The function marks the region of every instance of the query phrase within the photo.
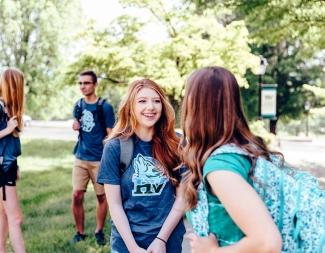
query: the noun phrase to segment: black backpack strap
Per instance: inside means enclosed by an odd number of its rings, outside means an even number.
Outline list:
[[[98,106],[103,106],[103,105],[106,100],[107,99],[99,97],[97,103]]]
[[[4,121],[8,121],[9,119],[9,118],[6,112],[4,103],[2,99],[0,99],[0,118],[1,118],[0,120]],[[3,156],[6,144],[7,144],[7,138],[3,137],[0,141],[3,142],[4,142],[4,144],[0,150],[0,165],[2,165],[3,161]]]
[[[132,137],[128,137],[130,138],[121,138],[119,139],[120,145],[120,175],[122,176],[130,164],[132,160],[134,148],[134,138]]]
[[[104,111],[103,107],[105,102],[106,102],[106,99],[99,97],[97,103],[97,109],[96,107],[99,122],[102,129],[105,133],[106,136],[106,129],[105,118]]]
[[[74,117],[78,120],[79,124],[82,116],[82,112],[84,107],[84,100],[85,99],[81,98],[75,103],[75,107],[74,109],[75,113]],[[82,139],[82,131],[83,130],[79,129],[78,140],[74,147],[73,152],[73,154],[75,154],[77,150],[79,143]]]
[[[81,98],[76,102],[75,107],[75,115],[77,120],[80,121],[81,117],[82,117],[82,113],[84,106],[84,100],[85,99]]]
[[[1,98],[0,101],[0,121],[8,121],[9,119],[8,115],[7,115],[5,107],[4,102]]]
[[[2,187],[2,191],[3,201],[6,201],[6,195],[5,184],[6,178],[5,173],[3,167],[3,158],[4,152],[7,142],[7,138],[4,137],[0,140],[5,143],[2,146],[2,150],[0,150],[0,187]],[[0,120],[8,120],[7,114],[6,114],[3,100],[0,99]]]
[[[4,143],[3,147],[0,153],[0,187],[2,187],[2,191],[3,201],[6,201],[6,197],[5,184],[6,178],[5,173],[3,167],[3,157],[4,151],[6,144],[6,138],[2,138],[1,142],[2,140]]]

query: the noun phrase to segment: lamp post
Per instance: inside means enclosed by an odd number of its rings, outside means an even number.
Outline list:
[[[258,102],[258,115],[259,119],[262,119],[261,110],[261,100],[262,86],[263,82],[262,78],[266,71],[266,68],[268,64],[267,60],[261,55],[260,56],[260,64],[259,69],[257,73],[258,77],[258,85],[259,89]]]
[[[309,113],[311,106],[310,102],[307,100],[306,102],[305,100],[304,108],[306,112],[306,137],[310,136],[309,135]]]

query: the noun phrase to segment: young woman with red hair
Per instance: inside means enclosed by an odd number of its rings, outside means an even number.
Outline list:
[[[179,138],[176,136],[174,127],[175,119],[175,114],[162,89],[154,82],[148,79],[132,82],[125,97],[120,106],[117,124],[113,129],[108,141],[105,145],[97,181],[104,184],[110,212],[113,223],[111,241],[112,252],[125,253],[129,252],[134,253],[147,252],[158,253],[181,253],[181,246],[185,230],[182,219],[183,211],[180,207],[184,205],[183,200],[180,196],[180,172],[173,169],[180,164],[178,149]],[[134,149],[130,165],[122,172],[120,168],[120,157],[121,149],[120,140],[132,138]]]
[[[17,157],[21,154],[21,148],[19,134],[23,127],[24,94],[24,78],[22,72],[13,68],[8,68],[1,73],[0,82],[1,97],[0,106],[0,155],[1,159],[0,166],[0,246],[0,252],[2,253],[6,252],[6,242],[8,234],[9,233],[13,249],[15,253],[25,253],[25,248],[21,229],[22,217],[22,212],[20,208],[17,195],[16,182],[18,175]]]

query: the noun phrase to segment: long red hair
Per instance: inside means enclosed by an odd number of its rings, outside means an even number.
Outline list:
[[[3,100],[9,117],[16,116],[18,124],[17,129],[14,130],[13,135],[18,136],[18,132],[22,130],[23,126],[24,99],[24,78],[23,74],[20,70],[13,68],[8,68],[2,72],[0,80],[0,86],[1,96]]]
[[[127,93],[121,102],[119,107],[118,120],[109,137],[109,139],[116,137],[128,138],[134,134],[137,126],[137,122],[135,114],[134,105],[135,98],[140,89],[147,88],[154,90],[160,97],[162,105],[162,111],[160,119],[157,122],[154,127],[153,144],[153,157],[161,163],[167,170],[167,172],[173,184],[177,184],[174,168],[179,165],[180,161],[178,150],[179,139],[176,135],[175,130],[175,113],[164,92],[160,86],[150,79],[144,79],[133,82],[129,87]]]

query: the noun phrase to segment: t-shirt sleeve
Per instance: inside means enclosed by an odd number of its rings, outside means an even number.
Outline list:
[[[251,162],[248,156],[231,153],[222,153],[224,154],[220,154],[209,157],[206,162],[203,168],[203,177],[206,178],[206,177],[210,172],[217,171],[230,171],[239,175],[245,179],[247,181],[249,181],[249,173],[251,165]]]
[[[117,139],[112,139],[108,141],[109,142],[105,144],[102,157],[100,163],[99,171],[98,174],[97,179],[97,183],[101,184],[105,184],[120,185],[120,167],[119,169],[120,163],[120,144],[118,139],[116,138]]]
[[[113,128],[115,123],[115,117],[113,108],[110,104],[106,103],[104,103],[103,107],[105,119],[105,124],[106,128]]]

